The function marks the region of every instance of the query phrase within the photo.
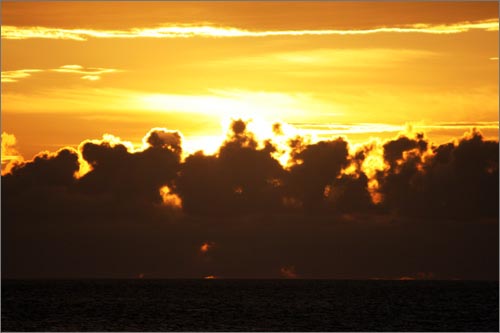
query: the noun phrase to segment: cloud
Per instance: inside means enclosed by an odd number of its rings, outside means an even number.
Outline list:
[[[155,127],[145,135],[142,147],[135,147],[109,134],[100,140],[85,140],[77,150],[65,148],[55,153],[41,153],[32,160],[19,163],[2,177],[2,217],[3,275],[9,277],[129,277],[143,271],[150,278],[211,276],[258,278],[298,277],[294,267],[300,267],[300,276],[306,278],[366,278],[377,276],[426,278],[498,279],[498,141],[485,140],[479,131],[471,131],[458,141],[435,145],[423,134],[409,133],[375,144],[371,142],[352,149],[346,138],[334,138],[313,143],[299,136],[288,138],[293,163],[285,168],[272,155],[275,148],[272,138],[258,140],[247,121],[236,119],[230,123],[226,139],[214,154],[195,153],[181,160],[182,136],[179,132]],[[365,165],[372,155],[383,159],[384,166],[368,171]],[[381,201],[371,201],[370,181],[377,181]],[[89,164],[89,172],[76,177],[82,160]],[[209,253],[215,243],[218,249],[208,257],[199,253]],[[417,275],[408,272],[434,272]]]
[[[301,201],[307,211],[311,212],[320,210],[325,203],[324,199],[326,187],[331,185],[336,178],[340,175],[341,170],[349,165],[348,154],[348,143],[341,138],[329,141],[323,141],[303,147],[302,145],[296,145],[292,152],[293,165],[290,170],[289,179],[290,194]]]
[[[314,131],[318,136],[329,136],[355,134],[368,133],[376,134],[389,133],[397,134],[403,130],[404,126],[400,125],[380,123],[358,123],[354,124],[350,123],[309,123],[289,123],[297,128],[305,131],[310,130]],[[498,130],[499,126],[498,121],[484,121],[482,122],[439,122],[431,124],[427,123],[420,123],[416,122],[411,124],[414,131],[449,130],[463,130],[464,133],[473,127],[481,130],[494,129]]]
[[[167,25],[151,28],[135,28],[123,30],[66,29],[40,26],[32,27],[2,26],[2,39],[27,39],[36,38],[84,41],[90,38],[180,38],[203,37],[231,38],[242,37],[301,36],[356,35],[363,35],[381,33],[413,33],[436,34],[454,34],[467,32],[472,30],[493,31],[498,31],[498,19],[489,19],[479,21],[448,24],[427,24],[423,23],[388,27],[380,27],[365,29],[348,30],[336,29],[308,30],[247,30],[234,27],[226,27],[210,25],[192,25],[188,24],[176,25]]]
[[[399,280],[404,281],[409,281],[416,280],[414,279],[416,278],[407,276],[403,276],[399,278]]]
[[[182,209],[182,201],[180,197],[176,194],[166,185],[162,187],[161,187],[159,192],[162,198],[162,201],[164,205],[175,208]]]
[[[103,68],[91,67],[85,68],[79,65],[64,65],[58,68],[49,70],[52,71],[62,73],[67,73],[82,74],[81,79],[93,81],[99,80],[102,74],[117,72],[120,70],[108,68]]]
[[[278,71],[285,72],[287,76],[307,78],[323,77],[326,73],[337,76],[349,70],[352,76],[354,71],[365,72],[380,69],[388,70],[392,67],[396,67],[406,63],[416,63],[425,59],[436,59],[442,55],[440,53],[416,49],[376,48],[331,48],[319,48],[307,50],[280,52],[273,52],[262,55],[246,55],[224,59],[207,61],[203,66],[216,69],[222,66],[230,66],[238,70],[243,70],[250,66],[255,70],[274,72]]]
[[[227,216],[256,212],[275,211],[280,209],[280,186],[276,186],[284,176],[284,171],[278,161],[270,155],[275,149],[270,143],[259,149],[253,134],[247,131],[247,124],[241,120],[236,120],[231,125],[231,132],[228,138],[223,144],[216,155],[205,155],[200,152],[187,157],[183,164],[176,184],[176,188],[186,211],[193,214]],[[216,202],[212,198],[217,198]]]
[[[410,276],[403,276],[398,278],[397,280],[405,281],[422,280],[431,280],[435,278],[435,276],[433,272],[418,272],[417,274]]]
[[[17,141],[14,135],[2,131],[1,142],[1,166],[2,174],[9,173],[14,165],[23,161],[23,157],[19,152],[16,146],[17,145]]]
[[[401,214],[417,216],[431,216],[444,218],[471,217],[493,217],[498,216],[498,141],[484,140],[480,132],[473,130],[456,144],[451,143],[430,147],[428,142],[419,134],[413,139],[403,136],[384,144],[384,156],[390,167],[386,170],[378,173],[377,178],[380,185],[380,192],[384,198],[383,202],[385,207],[397,211]],[[431,152],[426,151],[430,148]]]
[[[9,174],[4,177],[12,177],[14,184],[18,181],[25,185],[46,186],[51,186],[68,185],[74,182],[74,175],[78,168],[78,157],[77,153],[74,149],[64,148],[55,153],[44,152],[39,154],[31,161],[27,161],[14,166]],[[16,190],[22,190],[22,186],[16,185]]]
[[[206,253],[210,250],[212,249],[215,244],[214,242],[204,242],[200,247],[200,252],[202,253]]]
[[[30,73],[35,73],[43,71],[44,70],[38,69],[22,69],[20,70],[6,71],[2,71],[1,76],[1,82],[5,83],[10,82],[17,82],[21,79],[23,79],[31,76],[32,74]]]
[[[145,201],[160,203],[165,197],[161,195],[160,190],[163,186],[171,187],[180,165],[180,135],[176,132],[169,132],[163,129],[152,129],[143,140],[148,144],[143,151],[132,152],[124,144],[105,141],[93,141],[83,142],[80,146],[82,157],[91,166],[91,171],[82,176],[79,180],[79,185],[86,193],[98,195],[118,195],[124,201],[131,200],[135,202]],[[160,136],[176,137],[176,141],[166,141]]]
[[[384,159],[392,166],[403,158],[403,153],[409,151],[413,149],[418,149],[420,153],[427,149],[427,142],[423,138],[423,134],[417,134],[417,139],[410,139],[404,135],[395,140],[392,140],[384,144]]]
[[[94,81],[101,79],[102,74],[106,74],[121,71],[116,69],[106,68],[91,67],[85,68],[80,65],[63,65],[58,68],[50,69],[24,69],[9,71],[2,71],[2,82],[17,82],[21,79],[27,78],[31,76],[31,73],[52,72],[62,73],[79,74],[83,74],[80,78],[85,80]]]
[[[101,77],[97,75],[85,75],[80,78],[82,79],[91,81],[95,81],[100,80]]]
[[[285,266],[280,268],[280,273],[282,277],[289,279],[294,279],[298,277],[298,276],[295,270],[295,268],[292,264],[292,266]]]
[[[182,137],[179,131],[170,131],[164,128],[152,128],[145,138],[147,143],[148,144],[153,147],[160,148],[168,149],[177,154],[182,154],[182,149],[181,145]]]
[[[83,66],[79,65],[62,65],[64,66],[59,66],[61,67],[57,70],[55,71],[64,71],[66,70],[71,71],[75,71],[82,70],[83,68]]]

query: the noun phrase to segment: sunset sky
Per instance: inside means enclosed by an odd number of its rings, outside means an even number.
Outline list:
[[[15,136],[19,153],[27,160],[42,150],[53,151],[63,146],[77,146],[83,139],[100,138],[106,132],[138,145],[149,128],[160,126],[181,131],[185,138],[184,149],[193,152],[197,150],[216,151],[231,116],[268,122],[283,121],[306,133],[314,133],[323,138],[341,134],[353,141],[362,141],[372,136],[392,138],[408,124],[425,131],[434,141],[443,142],[461,135],[473,125],[489,137],[498,138],[498,4],[494,2],[472,3],[463,2],[451,3],[340,3],[190,2],[186,3],[164,2],[143,3],[70,2],[36,3],[3,1],[2,6],[2,130]]]
[[[2,271],[13,277],[91,276],[228,277],[443,278],[498,279],[498,146],[499,112],[498,47],[498,2],[17,2],[3,1],[1,34],[2,204]]]

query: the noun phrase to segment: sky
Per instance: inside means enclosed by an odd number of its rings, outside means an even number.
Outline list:
[[[2,172],[2,221],[3,273],[16,277],[132,277],[211,277],[442,278],[498,279],[498,2],[489,2],[63,2],[2,2],[1,42]]]
[[[270,122],[283,121],[304,131],[326,137],[337,134],[350,134],[348,139],[363,141],[371,136],[392,137],[409,124],[425,130],[434,141],[443,142],[462,134],[474,124],[490,137],[498,137],[498,6],[495,2],[477,3],[313,3],[253,3],[249,2],[221,3],[115,3],[111,2],[47,3],[4,2],[2,9],[2,131],[16,136],[20,154],[28,160],[41,150],[51,151],[66,145],[76,146],[86,138],[100,138],[106,132],[137,144],[150,128],[157,126],[180,130],[190,151],[201,149],[214,153],[231,117],[241,116]]]

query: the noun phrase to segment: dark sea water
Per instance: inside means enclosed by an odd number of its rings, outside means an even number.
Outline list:
[[[449,281],[349,281],[327,280],[55,280],[48,281],[31,280],[3,280],[2,284],[1,317],[2,331],[469,331],[499,331],[499,303],[498,282]]]

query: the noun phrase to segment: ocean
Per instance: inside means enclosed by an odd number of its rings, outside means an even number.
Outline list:
[[[217,280],[154,280],[139,279],[133,280],[2,280],[1,319],[1,331],[280,331],[499,331],[499,281],[394,281],[372,280],[368,281],[348,280]]]

